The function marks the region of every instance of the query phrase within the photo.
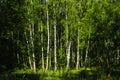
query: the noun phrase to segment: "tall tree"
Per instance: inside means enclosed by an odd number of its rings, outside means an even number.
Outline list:
[[[50,48],[49,50],[50,42],[50,33],[49,29],[50,31],[49,26],[49,17],[48,6],[48,2],[49,4],[48,0],[46,0],[46,12],[47,22],[46,20],[47,24],[47,31],[48,35],[46,36],[48,36],[47,47],[47,54],[46,65],[46,69],[47,71],[49,64],[48,66],[49,62],[49,52]]]
[[[70,58],[70,49],[69,49],[71,45],[69,43],[68,38],[69,40],[68,36],[69,32],[68,34],[68,21],[67,23],[68,19],[68,2],[69,1],[65,0],[66,5],[65,9],[66,7],[65,12],[66,12],[65,16],[66,22],[66,27],[65,25],[66,29],[65,27],[66,32],[65,30],[66,34],[65,32],[66,36],[66,55],[67,61],[66,70],[69,70]]]
[[[56,16],[57,12],[56,14],[56,9],[54,9],[54,16],[55,14],[54,23],[54,62],[55,66],[54,64],[54,70],[57,70],[57,57],[56,52],[57,48],[56,43],[56,33],[57,35],[56,30],[56,24],[57,24],[56,20]],[[53,7],[57,7],[57,4],[53,3]]]

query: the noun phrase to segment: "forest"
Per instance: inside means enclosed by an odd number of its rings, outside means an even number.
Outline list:
[[[0,0],[0,80],[120,80],[120,0]]]

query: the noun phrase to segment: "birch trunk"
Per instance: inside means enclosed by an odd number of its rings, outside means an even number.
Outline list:
[[[30,69],[33,70],[31,58],[32,57],[28,56],[29,62]]]
[[[29,65],[31,70],[33,70],[32,65],[32,63],[29,50],[29,46],[28,45],[29,45],[29,41],[28,40],[26,31],[25,30],[25,35],[27,46],[27,50],[28,58]],[[30,29],[30,26],[29,27]]]
[[[52,63],[51,57],[51,53],[52,49],[50,47],[49,52],[49,69],[51,69],[51,61]]]
[[[86,51],[85,60],[85,67],[87,65],[88,57],[89,43],[90,35],[90,34],[89,32],[88,38]]]
[[[66,70],[70,69],[69,68],[69,56],[70,58],[69,49],[68,51],[69,47],[70,44],[68,42],[68,24],[66,23],[66,34],[65,32],[66,36],[66,55],[67,61]],[[66,21],[68,20],[67,9],[67,0],[66,1]]]
[[[33,59],[33,71],[36,72],[36,64],[35,59],[34,46],[34,42],[33,44],[34,40],[34,37],[32,40],[33,51],[32,55]],[[33,33],[33,37],[34,35],[34,24],[33,23],[32,28],[33,32],[32,30]]]
[[[81,54],[80,59],[80,64],[82,68],[83,65],[83,55],[82,57],[83,53],[83,50],[81,48],[81,52],[80,56]]]
[[[34,72],[36,72],[36,66],[35,59],[34,46],[34,37],[33,39],[34,33],[34,24],[33,24],[29,26],[30,28],[30,36],[32,49],[32,67]]]
[[[79,65],[79,29],[78,27],[78,31],[77,42],[77,61],[76,68],[78,71]]]
[[[47,5],[48,1],[49,0],[46,0],[47,8],[47,13],[46,11],[47,19],[47,26],[48,36],[47,49],[47,53],[46,66],[46,70],[48,70],[49,58],[49,43],[50,45],[49,41],[50,37],[49,28],[49,21],[48,8],[48,3]]]
[[[43,50],[44,52],[43,45],[43,26],[41,24],[41,40],[42,46],[41,44],[42,48],[41,46],[42,54],[42,68],[44,71],[44,54]]]
[[[68,71],[70,68],[70,54],[71,42],[69,42],[67,49],[67,63],[66,70]]]
[[[56,21],[55,19],[54,30],[54,63],[55,61],[54,69],[56,72],[57,68],[57,61],[56,48],[57,48],[56,45]]]
[[[56,11],[54,9],[54,16],[55,14],[54,21],[54,69],[56,72],[57,68],[57,59],[56,48],[57,50],[56,43]],[[55,4],[52,5],[55,6]]]

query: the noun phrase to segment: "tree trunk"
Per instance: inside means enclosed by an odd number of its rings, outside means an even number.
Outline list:
[[[67,61],[66,70],[69,70],[69,63],[70,59],[69,61],[70,55],[70,50],[69,52],[70,43],[68,41],[68,24],[66,23],[66,30],[65,28],[66,32],[65,35],[66,33],[66,53]],[[67,7],[67,0],[66,1],[66,21],[68,20]]]
[[[48,35],[47,48],[47,53],[46,66],[46,70],[48,70],[49,58],[49,46],[50,42],[49,44],[50,37],[49,26],[49,21],[48,8],[48,3],[47,5],[48,0],[46,0],[47,8],[47,13],[46,11],[47,19],[47,27]]]
[[[68,71],[70,68],[70,54],[71,42],[69,42],[67,49],[67,63],[66,70]]]
[[[44,71],[44,55],[43,42],[43,26],[41,24],[41,40],[42,46],[41,44],[42,48],[41,46],[42,54],[42,68]]]
[[[34,39],[33,37],[32,41],[33,53],[32,52],[33,64],[33,71],[36,72],[36,64],[35,59],[34,46]],[[34,37],[34,24],[32,24],[32,31]]]
[[[57,70],[57,61],[56,48],[56,21],[55,19],[54,30],[54,59],[55,65],[54,66],[54,70]]]
[[[51,59],[51,53],[52,49],[50,47],[49,54],[49,69],[51,69],[51,64],[52,60]]]
[[[30,50],[29,45],[29,41],[28,40],[26,30],[25,32],[25,36],[27,45],[27,49],[28,59],[29,65],[31,70],[33,70],[32,66],[32,62],[29,50]],[[29,27],[30,29],[30,24]],[[31,33],[30,32],[30,34],[31,34]]]
[[[82,68],[83,65],[83,50],[81,49],[80,60],[80,64]]]
[[[28,57],[30,69],[33,70],[32,63],[32,61],[30,55]]]
[[[85,60],[85,66],[87,66],[88,56],[89,44],[90,34],[89,32],[88,38],[86,51]]]
[[[32,55],[33,59],[33,71],[36,72],[36,67],[35,56],[34,51]]]
[[[36,66],[35,59],[34,46],[34,37],[33,39],[34,33],[34,24],[33,24],[29,26],[30,28],[30,37],[32,49],[32,67],[34,72],[36,72]]]
[[[57,59],[56,48],[57,50],[56,43],[56,11],[54,9],[54,16],[55,14],[54,21],[54,69],[56,72],[57,68]],[[55,4],[52,5],[55,6]]]
[[[78,31],[77,42],[77,59],[76,68],[78,71],[79,65],[79,57],[80,59],[79,54],[79,29],[78,27]]]
[[[19,49],[18,45],[19,47],[19,42],[18,40],[17,42],[17,61],[18,65],[20,62],[20,58],[18,49]],[[19,40],[19,30],[17,34],[17,39]],[[26,38],[26,35],[25,36]]]

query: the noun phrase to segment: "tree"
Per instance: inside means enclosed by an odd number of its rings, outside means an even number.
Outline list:
[[[54,23],[54,62],[55,60],[54,64],[55,62],[54,70],[57,70],[57,61],[56,48],[57,48],[56,45],[56,33],[57,35],[56,30],[56,14],[55,16],[56,12],[56,9],[54,9],[54,16],[55,14]],[[56,7],[57,5],[56,3],[56,6],[53,2],[53,6]]]
[[[49,18],[48,5],[48,0],[46,0],[46,9],[48,10],[46,10],[47,22],[46,20],[47,24],[47,29],[48,33],[47,31],[48,35],[48,39],[47,48],[47,53],[46,66],[46,71],[48,69],[49,57],[49,48],[50,42],[49,44],[50,40],[50,35],[49,31],[50,33],[49,28]]]

